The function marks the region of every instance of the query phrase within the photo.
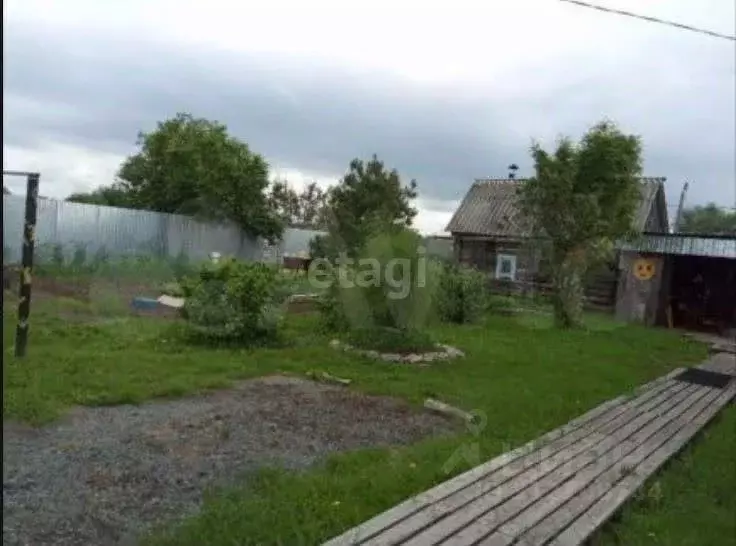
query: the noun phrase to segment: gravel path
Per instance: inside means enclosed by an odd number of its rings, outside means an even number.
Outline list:
[[[62,420],[38,429],[10,423],[3,426],[3,545],[130,545],[151,523],[175,519],[196,512],[206,487],[231,482],[243,473],[274,463],[290,468],[303,468],[328,453],[366,447],[412,443],[430,434],[451,432],[455,428],[442,417],[415,411],[400,401],[383,397],[370,397],[344,389],[291,378],[277,376],[244,382],[233,389],[196,397],[131,406],[96,408],[78,408]]]

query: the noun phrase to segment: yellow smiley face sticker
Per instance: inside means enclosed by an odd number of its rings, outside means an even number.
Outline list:
[[[639,259],[634,262],[633,272],[636,278],[643,281],[650,280],[655,275],[656,269],[654,262],[650,260],[646,259]]]

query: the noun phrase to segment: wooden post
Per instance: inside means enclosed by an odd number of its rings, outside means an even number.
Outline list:
[[[31,296],[31,291],[33,260],[37,214],[39,180],[41,176],[37,173],[29,173],[27,177],[27,189],[25,205],[25,218],[19,294],[18,320],[15,343],[15,357],[25,357],[27,347]]]

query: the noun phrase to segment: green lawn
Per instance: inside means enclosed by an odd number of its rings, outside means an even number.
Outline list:
[[[14,315],[4,322],[4,418],[40,423],[57,417],[76,404],[111,404],[137,402],[157,396],[177,396],[203,389],[225,387],[234,380],[281,372],[304,374],[310,371],[323,371],[352,379],[354,389],[398,396],[418,404],[430,396],[486,415],[487,424],[479,434],[429,440],[407,448],[358,452],[336,456],[307,472],[293,473],[272,470],[250,478],[248,488],[221,491],[206,501],[201,514],[174,528],[163,529],[148,540],[156,545],[244,544],[316,544],[418,492],[450,477],[442,469],[459,444],[478,444],[479,462],[531,439],[575,417],[598,404],[681,365],[695,362],[706,356],[705,347],[668,332],[615,324],[606,317],[591,316],[588,331],[560,332],[550,329],[550,318],[540,315],[511,318],[490,317],[481,325],[460,327],[438,326],[431,329],[437,339],[465,350],[467,358],[427,368],[380,363],[338,352],[326,346],[330,338],[317,334],[312,316],[290,317],[287,330],[288,348],[248,350],[214,349],[182,345],[179,327],[167,321],[120,316],[115,305],[96,306],[95,322],[86,321],[88,309],[80,303],[47,301],[34,306],[28,357],[20,362],[11,357]],[[634,508],[620,533],[629,532],[634,539],[650,531],[638,524]],[[702,513],[706,515],[709,484],[721,486],[717,471],[704,476]],[[679,491],[683,483],[662,480],[662,490]],[[665,525],[673,509],[662,503],[661,525]],[[470,463],[455,467],[453,474],[465,469]]]
[[[692,444],[656,478],[648,483],[631,504],[624,508],[620,520],[605,527],[595,545],[601,546],[731,546],[736,544],[736,406],[731,405],[702,433],[701,437]]]

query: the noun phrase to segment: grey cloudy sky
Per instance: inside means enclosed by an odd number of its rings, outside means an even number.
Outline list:
[[[41,170],[44,194],[59,197],[111,181],[120,160],[134,149],[136,133],[181,110],[219,120],[266,157],[277,171],[298,182],[311,176],[328,183],[338,178],[353,157],[376,154],[420,185],[420,229],[439,232],[474,177],[505,176],[509,163],[519,163],[522,175],[530,174],[529,147],[532,137],[550,145],[560,133],[576,137],[605,115],[644,139],[646,175],[667,176],[669,204],[675,205],[683,181],[691,181],[689,204],[713,201],[735,207],[735,43],[584,9],[553,0],[421,2],[394,6],[381,0],[364,3],[274,1],[260,7],[215,0],[206,3],[159,0],[117,2],[9,0],[5,12],[3,160],[5,168]],[[733,0],[653,0],[648,2],[603,0],[599,4],[653,14],[734,35],[735,17]]]

